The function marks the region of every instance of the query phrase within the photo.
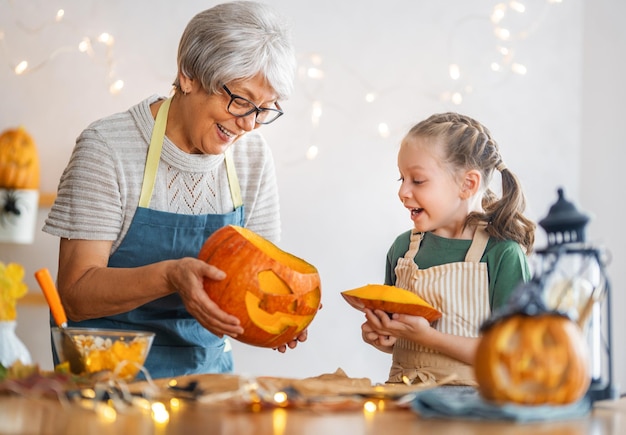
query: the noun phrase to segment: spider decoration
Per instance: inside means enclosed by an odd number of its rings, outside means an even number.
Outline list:
[[[6,190],[2,198],[3,204],[0,210],[0,226],[6,226],[10,224],[15,225],[16,222],[22,214],[23,208],[22,203],[22,199],[19,195],[15,190]]]

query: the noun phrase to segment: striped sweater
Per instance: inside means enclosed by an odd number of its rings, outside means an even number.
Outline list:
[[[92,123],[79,136],[69,162],[60,179],[57,196],[43,227],[44,232],[63,238],[113,241],[112,253],[116,250],[127,232],[138,204],[149,143],[154,122],[149,105],[160,97],[154,95],[124,112],[115,114]],[[182,214],[227,213],[233,209],[223,155],[188,154],[179,149],[166,136],[164,143],[150,208]],[[245,227],[276,243],[280,237],[280,225],[278,192],[274,164],[270,148],[256,130],[239,139],[233,146],[233,155],[245,209]]]

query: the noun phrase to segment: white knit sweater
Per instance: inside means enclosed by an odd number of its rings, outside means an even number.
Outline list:
[[[149,105],[161,97],[154,95],[124,112],[115,114],[92,123],[79,136],[69,162],[61,177],[55,202],[44,224],[43,231],[62,238],[114,241],[111,254],[115,251],[125,236],[138,204],[147,153],[154,121]],[[164,143],[150,208],[182,214],[228,213],[233,209],[223,155],[188,154],[180,150],[166,136]],[[274,164],[270,149],[257,131],[247,134],[233,144],[233,155],[245,209],[245,227],[276,243],[280,237],[280,224],[278,194]]]

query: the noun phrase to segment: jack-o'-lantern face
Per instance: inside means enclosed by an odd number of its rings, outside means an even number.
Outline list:
[[[484,333],[478,346],[476,360],[474,365],[480,392],[485,397],[492,400],[525,404],[562,404],[571,403],[581,398],[586,392],[590,382],[586,341],[578,325],[567,318],[556,314],[545,314],[534,316],[516,314],[504,319],[493,325]]]
[[[321,297],[320,280],[316,268],[303,260],[281,250],[271,243],[249,230],[235,226],[226,226],[217,231],[207,239],[198,257],[202,260],[217,267],[226,273],[226,278],[220,281],[206,280],[204,286],[210,298],[223,310],[239,318],[245,332],[236,339],[248,344],[265,347],[277,347],[292,340],[310,324],[319,309]]]

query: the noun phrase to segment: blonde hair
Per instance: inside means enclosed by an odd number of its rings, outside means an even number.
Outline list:
[[[444,163],[454,171],[467,170],[478,170],[482,173],[484,191],[482,201],[483,212],[472,212],[467,217],[465,226],[473,226],[482,223],[487,223],[486,231],[492,237],[503,240],[513,240],[520,244],[528,253],[532,252],[534,241],[536,224],[523,215],[526,205],[525,196],[518,179],[512,171],[507,168],[502,159],[498,145],[493,139],[488,129],[477,121],[467,116],[451,112],[435,114],[420,122],[410,129],[405,138],[417,137],[435,139],[428,142],[434,144],[443,143]],[[495,170],[500,170],[502,182],[502,194],[500,198],[488,187],[492,179]]]

